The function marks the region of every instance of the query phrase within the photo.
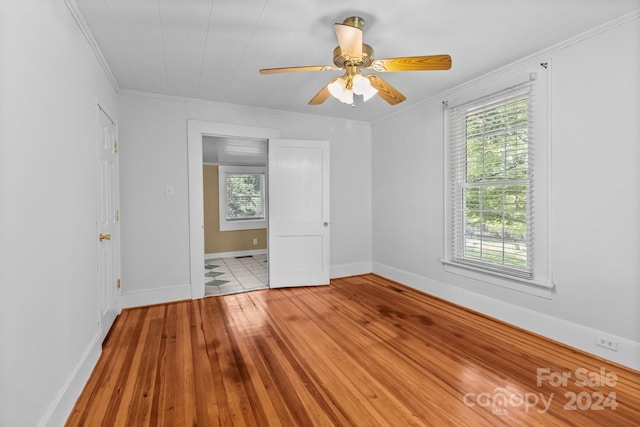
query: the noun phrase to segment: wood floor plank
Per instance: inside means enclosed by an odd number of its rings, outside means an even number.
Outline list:
[[[253,318],[268,319],[268,323],[254,336],[256,347],[263,356],[262,360],[266,369],[262,370],[263,377],[271,379],[279,395],[277,401],[280,407],[285,408],[292,423],[282,422],[286,425],[307,425],[315,423],[331,425],[329,419],[335,416],[335,405],[328,401],[316,378],[312,376],[306,365],[314,362],[310,360],[303,360],[295,355],[296,344],[291,342],[291,334],[283,332],[273,317],[269,318],[269,314],[261,309],[254,299],[243,301],[242,307],[248,307],[252,303],[256,310],[253,314]],[[281,397],[289,396],[284,402]]]
[[[343,351],[375,375],[387,387],[392,384],[399,385],[390,390],[424,419],[428,413],[432,423],[443,425],[447,423],[447,414],[455,410],[447,399],[442,400],[442,392],[451,394],[449,380],[444,378],[438,373],[447,371],[435,369],[437,360],[425,357],[421,360],[407,357],[411,353],[402,353],[402,336],[391,332],[391,328],[396,327],[397,323],[390,323],[383,320],[379,322],[367,321],[366,326],[344,328],[326,331],[329,335],[334,336],[339,335],[344,337]],[[358,306],[354,306],[340,314],[335,305],[331,304],[322,316],[321,326],[329,328],[333,325],[345,325],[349,318],[349,313],[355,312]],[[375,337],[369,337],[368,345],[362,345],[362,337],[367,335],[369,328],[375,329],[375,323],[388,324],[381,326],[390,330],[383,335],[393,337],[385,340],[383,346]],[[441,391],[437,396],[424,391],[418,393],[411,387],[406,387],[406,384],[421,384],[426,388],[430,388],[437,383],[437,389]],[[316,301],[311,300],[306,309],[312,311],[323,303],[318,302],[316,297]],[[343,318],[333,321],[326,321],[328,315],[337,316],[342,314]],[[395,369],[399,360],[404,361],[403,370]],[[421,348],[414,354],[424,354]],[[362,352],[362,347],[366,347],[367,352]]]
[[[307,371],[318,370],[324,372],[324,385],[339,395],[351,395],[364,397],[340,403],[344,413],[348,413],[352,420],[366,419],[375,413],[381,425],[393,425],[397,423],[406,424],[405,420],[411,419],[411,414],[402,411],[402,406],[394,407],[390,405],[391,410],[380,413],[376,404],[388,397],[384,389],[380,388],[367,372],[362,369],[361,365],[346,355],[327,334],[315,325],[300,320],[305,318],[304,312],[292,301],[287,301],[283,307],[289,315],[288,319],[294,318],[298,321],[287,321],[287,325],[291,330],[291,336],[300,337],[300,341],[292,342],[292,351],[296,353],[296,358],[305,361],[307,366],[313,366]],[[375,396],[375,400],[366,398],[366,396]],[[387,417],[392,417],[394,423],[390,423]],[[316,348],[322,348],[321,352],[317,352]],[[313,329],[313,333],[309,334],[309,329]],[[383,424],[383,420],[388,422]]]
[[[173,370],[167,369],[167,365],[172,364],[175,346],[170,343],[171,339],[175,337],[175,330],[176,318],[175,313],[176,305],[167,305],[161,332],[161,345],[159,353],[159,362],[156,368],[154,391],[150,416],[149,425],[174,425],[176,424],[171,417],[172,413],[164,410],[167,398],[168,384],[174,384],[175,382],[171,377]]]
[[[270,419],[274,426],[290,425],[290,420],[286,406],[282,404],[281,399],[277,399],[277,394],[270,393],[269,389],[275,387],[270,371],[266,366],[260,350],[255,339],[249,340],[235,340],[240,356],[246,361],[246,373],[244,377],[247,382],[246,386],[251,388],[251,402],[254,406],[253,413],[261,415],[257,421],[257,425],[267,425]],[[252,300],[245,299],[241,294],[227,300],[229,307],[233,307],[234,316],[230,316],[226,318],[228,328],[233,335],[241,335],[250,336],[252,332],[262,328],[261,316]],[[282,425],[281,418],[287,423]]]
[[[170,411],[175,410],[173,418],[177,426],[191,426],[196,425],[197,420],[195,398],[195,376],[192,356],[192,346],[190,338],[190,312],[192,308],[190,304],[175,303],[176,311],[175,363],[171,364],[167,359],[167,369],[174,372],[174,382],[168,385],[172,391],[171,395],[171,399],[166,402],[165,410]]]
[[[67,421],[66,426],[374,426],[464,426],[499,426],[632,426],[640,421],[640,373],[374,275],[364,275],[333,280],[330,286],[267,290],[124,310],[114,324],[97,365]]]
[[[156,306],[147,308],[138,341],[143,345],[136,346],[131,362],[130,369],[122,387],[122,402],[118,407],[114,423],[119,426],[148,425],[148,421],[144,422],[149,413],[147,406],[148,402],[148,395],[150,387],[149,383],[151,372],[155,367],[155,362],[157,355],[156,343],[160,341],[160,334],[157,328],[159,320],[156,313],[161,307]]]

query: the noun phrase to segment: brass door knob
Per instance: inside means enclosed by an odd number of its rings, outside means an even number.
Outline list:
[[[107,240],[111,240],[111,235],[109,234],[100,234],[99,237],[99,241]]]

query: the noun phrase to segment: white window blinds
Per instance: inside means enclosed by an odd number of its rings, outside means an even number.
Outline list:
[[[450,201],[451,227],[450,234],[451,261],[494,272],[529,279],[533,278],[533,222],[534,208],[532,187],[534,168],[534,161],[532,145],[533,95],[533,84],[527,83],[458,106],[450,107],[448,111],[450,146]]]

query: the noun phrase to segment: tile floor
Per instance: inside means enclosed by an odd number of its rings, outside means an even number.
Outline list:
[[[205,296],[224,295],[252,290],[268,288],[268,273],[267,254],[258,255],[243,257],[219,258],[210,258],[205,260]]]

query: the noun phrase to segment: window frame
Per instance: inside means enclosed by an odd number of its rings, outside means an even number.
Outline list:
[[[444,210],[445,222],[443,267],[445,271],[499,286],[508,288],[543,297],[550,298],[554,287],[551,272],[551,252],[549,243],[550,187],[551,156],[549,130],[549,81],[548,76],[550,61],[524,64],[498,74],[476,80],[454,92],[448,93],[448,98],[443,102],[444,110],[444,152],[445,156],[444,197]],[[529,137],[530,155],[535,161],[535,174],[532,175],[529,192],[529,200],[535,200],[534,217],[528,211],[529,224],[527,228],[532,242],[531,255],[533,260],[530,275],[515,273],[493,268],[490,264],[463,262],[454,255],[454,235],[462,224],[455,221],[463,219],[455,215],[453,190],[455,175],[452,169],[452,162],[449,108],[479,101],[509,89],[527,84],[531,85],[535,94],[532,108],[535,119],[531,128],[533,137]],[[458,213],[466,211],[465,206],[460,206]]]
[[[268,220],[267,191],[267,182],[266,167],[248,166],[240,166],[218,165],[218,172],[219,196],[219,221],[220,231],[230,231],[254,229],[263,229],[267,228]],[[264,212],[264,218],[257,219],[251,218],[247,218],[227,220],[227,204],[228,200],[227,191],[227,182],[226,178],[228,174],[258,174],[263,176],[262,183],[262,192]]]

